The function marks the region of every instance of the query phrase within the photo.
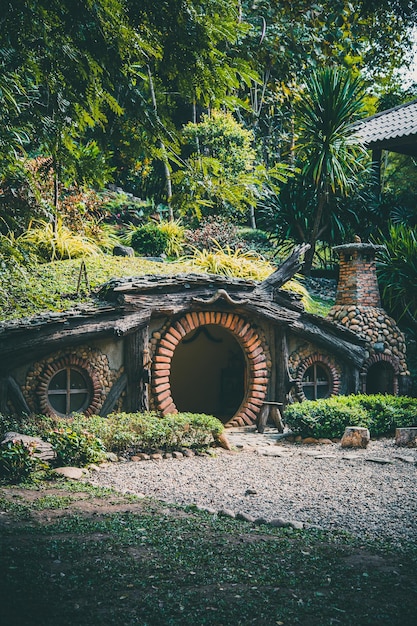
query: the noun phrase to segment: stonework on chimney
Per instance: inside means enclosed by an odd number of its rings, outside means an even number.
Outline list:
[[[346,327],[365,340],[369,355],[366,364],[361,373],[361,392],[397,393],[402,390],[401,377],[405,379],[410,374],[407,370],[405,338],[395,321],[382,309],[376,271],[375,255],[382,247],[365,243],[353,243],[333,248],[338,252],[340,259],[339,279],[335,304],[328,313],[328,318]]]

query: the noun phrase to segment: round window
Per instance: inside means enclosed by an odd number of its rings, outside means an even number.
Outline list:
[[[306,369],[302,378],[301,385],[304,396],[308,400],[315,400],[329,397],[331,392],[331,381],[330,374],[325,366],[320,363],[314,363]]]
[[[87,372],[79,368],[72,366],[66,366],[55,373],[51,378],[47,387],[46,393],[47,401],[53,412],[61,416],[69,415],[75,412],[82,412],[89,407],[92,397],[92,384]]]

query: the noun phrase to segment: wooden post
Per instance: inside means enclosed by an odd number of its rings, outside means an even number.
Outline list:
[[[275,329],[275,382],[273,394],[274,395],[273,400],[280,403],[285,406],[286,402],[286,395],[289,384],[288,361],[288,346],[286,329],[282,326],[276,326]]]
[[[148,343],[148,327],[146,327],[126,336],[125,341],[125,357],[124,362],[127,379],[126,398],[126,409],[128,412],[147,411],[149,407],[147,393],[146,372],[144,366],[144,353]]]

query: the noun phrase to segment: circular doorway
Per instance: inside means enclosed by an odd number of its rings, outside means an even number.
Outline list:
[[[261,339],[252,325],[243,318],[235,314],[210,311],[188,313],[172,324],[160,340],[155,353],[152,368],[152,387],[156,408],[164,414],[187,410],[188,411],[215,414],[229,426],[252,424],[256,421],[260,409],[266,396],[268,380],[268,370],[265,352]]]

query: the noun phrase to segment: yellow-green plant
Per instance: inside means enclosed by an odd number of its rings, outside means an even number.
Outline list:
[[[232,277],[262,281],[266,279],[276,268],[257,253],[253,251],[243,251],[239,249],[233,249],[228,246],[222,248],[217,242],[213,242],[217,245],[215,250],[202,249],[204,250],[193,249],[193,254],[190,260],[192,264],[200,271]],[[282,288],[286,290],[300,294],[304,305],[308,309],[311,299],[307,290],[295,277],[285,283]]]
[[[43,220],[31,222],[28,228],[18,239],[19,243],[23,245],[34,252],[39,259],[43,261],[50,261],[68,259],[86,256],[96,255],[100,253],[100,249],[96,242],[90,237],[72,232],[59,218],[56,228],[52,223]]]
[[[229,245],[223,248],[214,240],[215,248],[211,250],[193,248],[193,253],[190,259],[192,264],[201,271],[233,277],[252,279],[262,281],[274,271],[274,267],[261,256],[253,251],[243,251],[240,249],[232,249]]]
[[[165,252],[168,257],[179,257],[182,253],[185,240],[185,228],[181,224],[179,220],[173,220],[171,221],[162,221],[159,226],[160,230],[165,233],[168,237],[167,244]]]

